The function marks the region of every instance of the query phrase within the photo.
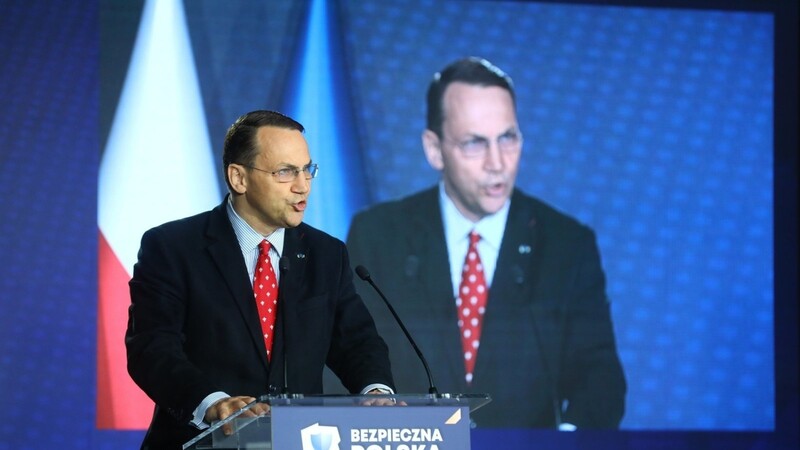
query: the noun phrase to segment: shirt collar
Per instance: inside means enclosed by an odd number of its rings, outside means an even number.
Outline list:
[[[251,252],[256,249],[263,239],[267,239],[280,258],[283,248],[285,236],[285,228],[279,228],[266,237],[256,231],[243,219],[238,214],[233,207],[231,196],[229,194],[226,208],[228,217],[232,225],[241,249],[243,253]]]
[[[484,217],[477,222],[473,222],[466,218],[460,213],[451,199],[445,192],[444,183],[440,181],[439,186],[439,195],[447,242],[453,242],[466,241],[470,232],[474,229],[481,237],[481,240],[488,244],[495,249],[499,249],[501,243],[507,220],[510,204],[510,199],[506,201],[502,208],[497,212],[488,216]]]

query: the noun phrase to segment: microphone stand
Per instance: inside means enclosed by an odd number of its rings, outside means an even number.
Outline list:
[[[438,390],[435,386],[433,379],[432,373],[424,356],[393,307],[383,293],[373,281],[367,269],[364,266],[360,265],[355,268],[356,274],[363,280],[369,283],[386,305],[413,348],[424,367],[428,379],[429,387],[429,393],[437,397],[439,396]]]

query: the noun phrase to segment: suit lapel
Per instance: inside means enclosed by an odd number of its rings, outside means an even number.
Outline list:
[[[496,359],[505,352],[508,343],[503,340],[504,332],[498,332],[507,326],[507,321],[528,321],[528,316],[519,316],[529,309],[532,299],[533,286],[535,282],[534,278],[538,272],[535,266],[537,245],[536,218],[532,205],[523,199],[515,189],[509,213],[490,291],[476,367],[476,377],[479,383],[488,377],[492,378],[502,364]]]
[[[534,264],[537,259],[537,230],[535,213],[532,207],[515,191],[513,196],[501,246],[498,256],[494,278],[489,297],[498,296],[516,298],[515,296],[521,294],[523,289],[532,284],[531,275],[537,273]]]
[[[241,318],[254,345],[254,349],[264,349],[263,341],[252,289],[238,241],[228,218],[226,210],[227,197],[221,205],[212,210],[210,217],[207,233],[209,240],[208,250],[228,288],[230,295],[230,300],[235,302],[240,312]],[[269,366],[265,352],[258,351],[261,361],[267,371]]]
[[[284,311],[287,311],[289,319],[295,317],[294,312],[297,308],[297,304],[300,298],[303,286],[306,270],[310,249],[305,234],[304,226],[293,228],[287,228],[285,231],[284,246],[281,258],[288,258],[288,270],[281,274],[280,287],[280,291],[281,299],[284,303]],[[283,334],[278,332],[277,337]],[[287,324],[291,327],[291,321]]]
[[[418,284],[420,292],[409,292],[408,295],[431,300],[421,309],[426,312],[432,323],[443,324],[425,332],[435,333],[435,339],[430,342],[437,343],[437,348],[429,350],[426,354],[433,354],[440,373],[446,378],[438,381],[444,385],[458,386],[460,390],[464,379],[464,366],[455,303],[451,278],[449,260],[443,224],[441,219],[438,192],[438,188],[433,188],[425,194],[409,213],[414,214],[415,220],[412,229],[418,230],[409,243],[412,255],[418,256],[419,272]],[[435,211],[437,215],[434,219],[428,215],[418,215],[422,212]]]
[[[310,250],[304,233],[304,226],[285,229],[284,244],[281,258],[288,258],[288,270],[280,274],[278,313],[276,327],[275,340],[273,345],[274,351],[273,363],[277,364],[276,367],[283,367],[284,363],[286,342],[291,340],[291,330],[303,329],[296,323],[298,303],[300,299]],[[274,386],[282,386],[284,376],[282,370],[273,371],[270,375],[270,384]],[[287,368],[298,366],[295,364],[289,364]]]

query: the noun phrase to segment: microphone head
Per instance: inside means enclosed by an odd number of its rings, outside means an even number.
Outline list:
[[[282,256],[279,260],[279,269],[281,272],[285,272],[289,270],[289,266],[290,262],[289,258],[286,256]]]
[[[367,269],[362,265],[358,265],[355,269],[356,274],[363,280],[368,282],[371,277]]]

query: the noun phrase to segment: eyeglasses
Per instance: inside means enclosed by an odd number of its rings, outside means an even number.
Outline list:
[[[474,136],[468,139],[460,141],[449,141],[459,148],[464,156],[471,159],[485,158],[491,146],[490,140],[481,136]],[[514,130],[510,130],[497,137],[496,143],[499,150],[504,153],[513,154],[520,151],[523,138],[521,132]]]
[[[293,167],[287,167],[272,171],[263,170],[253,166],[242,164],[245,167],[269,174],[276,178],[277,181],[281,183],[286,183],[294,181],[301,172],[302,172],[307,181],[316,177],[318,173],[318,164],[312,163],[301,168]]]

